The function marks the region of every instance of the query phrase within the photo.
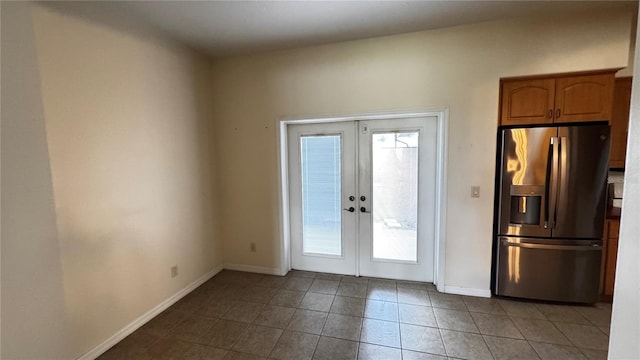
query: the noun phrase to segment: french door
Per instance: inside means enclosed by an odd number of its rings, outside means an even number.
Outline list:
[[[437,120],[436,116],[401,119],[354,121],[293,125],[288,125],[288,143],[291,252],[291,264],[293,269],[410,280],[433,281]]]

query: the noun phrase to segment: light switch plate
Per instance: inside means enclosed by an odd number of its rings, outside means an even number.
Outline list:
[[[472,186],[471,189],[471,197],[474,198],[479,198],[480,196],[480,187],[478,186]]]

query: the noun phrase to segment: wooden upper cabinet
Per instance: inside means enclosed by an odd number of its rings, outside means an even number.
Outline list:
[[[598,121],[610,121],[612,116],[614,81],[614,70],[605,72],[572,74],[542,76],[506,79],[501,80],[501,90],[500,125],[526,125],[575,122]]]
[[[517,125],[538,124],[553,123],[553,117],[555,86],[555,79],[534,79],[532,80],[521,80],[503,81],[502,86],[501,111],[501,125]]]
[[[611,123],[611,146],[609,163],[611,168],[625,168],[625,162],[627,139],[632,82],[632,77],[616,78],[615,81],[612,118]]]
[[[553,122],[611,121],[612,116],[613,94],[614,88],[614,73],[610,74],[590,75],[582,76],[562,77],[556,79],[556,94],[555,103],[556,111]]]

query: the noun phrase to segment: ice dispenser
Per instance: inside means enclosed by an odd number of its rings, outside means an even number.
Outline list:
[[[539,225],[541,221],[541,207],[544,190],[544,186],[530,185],[511,185],[510,194],[511,199],[510,214],[509,224],[517,226],[526,225]]]

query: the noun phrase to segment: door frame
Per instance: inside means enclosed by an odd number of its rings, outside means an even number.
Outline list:
[[[447,149],[448,127],[448,109],[441,109],[418,112],[401,112],[385,114],[373,114],[351,115],[331,117],[287,118],[277,120],[278,172],[279,178],[278,197],[279,203],[280,275],[285,275],[291,268],[291,255],[289,193],[289,186],[288,182],[289,176],[287,149],[288,137],[287,126],[294,124],[312,124],[334,122],[359,121],[366,120],[388,120],[427,117],[436,117],[437,121],[436,168],[436,184],[434,244],[434,257],[433,261],[434,283],[438,291],[445,292],[445,268],[447,189]]]

